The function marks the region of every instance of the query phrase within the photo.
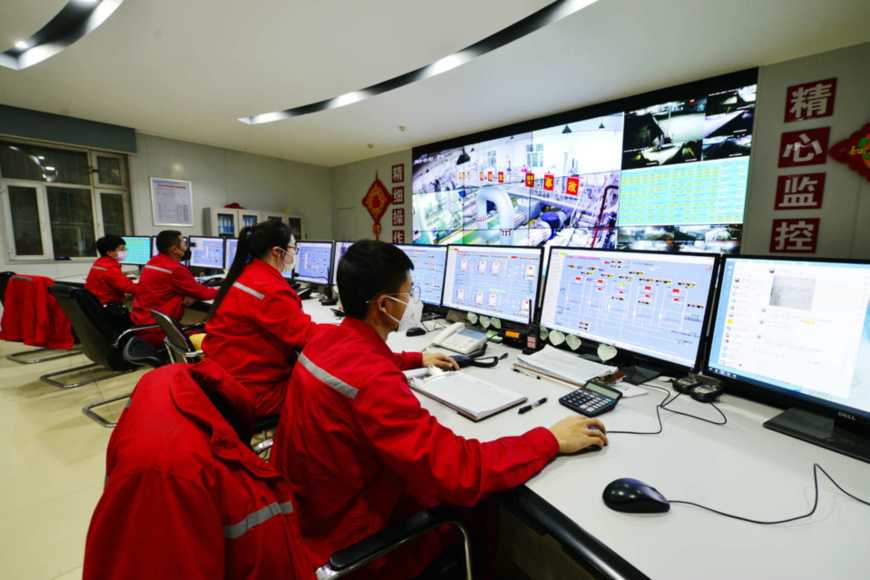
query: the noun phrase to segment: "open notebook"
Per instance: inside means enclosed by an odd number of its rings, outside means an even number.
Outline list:
[[[410,380],[411,388],[448,406],[465,416],[474,421],[478,421],[525,402],[528,398],[517,393],[504,389],[489,382],[459,371],[455,371],[428,378],[414,378]]]

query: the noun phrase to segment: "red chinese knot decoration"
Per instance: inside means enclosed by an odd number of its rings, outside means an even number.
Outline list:
[[[856,171],[870,181],[870,123],[866,123],[860,130],[853,133],[850,138],[836,143],[829,151],[830,156],[837,161],[848,164],[849,168]]]
[[[371,216],[374,222],[373,232],[377,241],[382,230],[380,220],[386,212],[388,207],[392,202],[392,198],[383,183],[379,179],[376,171],[376,176],[367,193],[362,200],[362,203]]]

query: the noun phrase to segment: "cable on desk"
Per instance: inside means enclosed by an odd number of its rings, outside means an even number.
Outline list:
[[[640,386],[664,391],[666,395],[662,402],[656,405],[656,413],[659,426],[658,430],[645,432],[608,430],[606,434],[626,434],[649,435],[655,435],[660,434],[663,430],[663,425],[660,412],[660,408],[673,413],[695,419],[719,426],[727,424],[727,418],[720,408],[711,402],[710,404],[716,409],[723,418],[722,422],[713,421],[705,418],[668,408],[669,404],[681,396],[680,392],[672,397],[670,392],[666,388],[655,385],[641,384]]]
[[[674,401],[682,395],[682,393],[678,393],[677,395],[661,405],[663,409],[673,413],[685,416],[719,426],[727,424],[727,418],[720,408],[713,402],[708,403],[712,405],[719,413],[724,420],[720,422],[711,420],[701,417],[668,408],[667,405]]]
[[[870,506],[870,502],[861,499],[851,494],[845,490],[818,464],[814,462],[813,469],[815,496],[813,506],[811,510],[806,514],[786,519],[774,521],[761,521],[730,514],[692,502],[680,500],[668,500],[672,504],[681,504],[694,506],[726,517],[757,524],[766,525],[773,525],[791,522],[807,518],[813,515],[817,508],[819,497],[818,471],[820,471],[841,491],[849,497],[865,505]]]

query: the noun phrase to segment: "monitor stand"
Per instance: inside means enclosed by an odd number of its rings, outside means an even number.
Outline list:
[[[791,408],[764,423],[764,427],[808,442],[866,462],[870,462],[870,436],[845,427],[832,417],[821,415],[797,408]]]

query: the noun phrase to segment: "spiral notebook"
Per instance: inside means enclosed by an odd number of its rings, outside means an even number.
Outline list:
[[[450,407],[473,421],[479,421],[527,401],[527,397],[500,387],[487,381],[460,371],[454,371],[427,378],[414,378],[409,381],[411,388]]]

